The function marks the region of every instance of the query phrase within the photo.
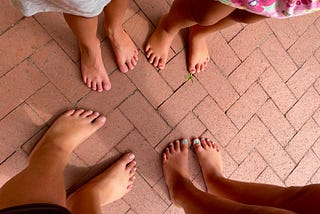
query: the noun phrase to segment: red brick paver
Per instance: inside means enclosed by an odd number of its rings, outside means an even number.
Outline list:
[[[95,109],[108,117],[106,125],[75,150],[65,172],[66,186],[69,192],[102,170],[126,151],[134,151],[137,162],[137,178],[133,190],[122,199],[102,208],[104,213],[135,214],[159,213],[163,214],[184,213],[171,203],[165,184],[161,168],[161,154],[167,143],[179,138],[209,137],[220,146],[224,163],[224,176],[236,179],[285,186],[320,183],[320,19],[317,13],[291,19],[277,20],[268,19],[252,25],[238,24],[211,35],[208,39],[208,46],[211,57],[207,71],[195,75],[192,81],[186,82],[188,52],[186,47],[187,31],[183,31],[174,40],[170,50],[166,68],[159,71],[149,64],[144,55],[143,50],[147,39],[155,28],[161,15],[168,12],[173,0],[131,0],[123,26],[139,49],[139,63],[135,69],[125,74],[118,71],[110,44],[103,30],[103,16],[99,17],[98,37],[101,42],[103,58],[112,83],[112,91],[100,93],[92,92],[82,82],[79,69],[79,52],[75,38],[60,13],[44,13],[25,18],[9,4],[9,0],[4,0],[0,14],[0,186],[17,173],[27,164],[27,157],[37,141],[61,112],[74,107]],[[190,176],[196,186],[203,190],[205,189],[199,166],[194,152],[190,150],[189,157]]]

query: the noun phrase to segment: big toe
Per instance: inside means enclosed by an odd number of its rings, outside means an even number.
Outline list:
[[[125,154],[121,157],[119,161],[122,165],[126,167],[126,166],[132,162],[135,158],[135,155],[132,153],[127,153]]]

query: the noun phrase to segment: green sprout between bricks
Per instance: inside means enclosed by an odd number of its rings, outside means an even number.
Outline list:
[[[185,76],[186,81],[187,81],[191,80],[193,83],[193,75],[194,74],[190,73],[189,74]]]

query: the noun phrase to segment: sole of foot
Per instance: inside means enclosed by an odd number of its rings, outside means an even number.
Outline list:
[[[177,140],[172,143],[169,143],[162,155],[162,166],[165,179],[169,192],[171,199],[175,204],[175,205],[180,206],[175,199],[175,193],[179,187],[179,184],[181,181],[190,180],[188,165],[188,141],[185,139],[181,140]]]
[[[131,153],[127,153],[114,163],[107,169],[96,177],[91,180],[75,192],[70,195],[67,200],[67,206],[72,210],[80,207],[78,205],[82,202],[90,201],[90,197],[92,198],[96,198],[99,200],[100,206],[106,205],[121,198],[131,190],[135,179],[136,167],[135,155]]]
[[[106,117],[100,115],[100,113],[89,110],[80,109],[76,110],[69,110],[64,113],[60,116],[55,121],[41,139],[33,150],[30,156],[30,160],[34,157],[46,152],[51,152],[56,149],[60,151],[65,151],[66,153],[70,153],[80,144],[104,125],[106,121]]]
[[[200,140],[197,138],[193,140],[193,147],[195,151],[198,160],[201,167],[202,173],[207,187],[207,191],[210,193],[214,193],[213,188],[214,187],[213,182],[214,178],[219,177],[223,177],[223,164],[221,155],[220,151],[218,147],[214,142],[209,139],[205,138],[201,138]]]
[[[101,92],[103,91],[107,91],[111,89],[111,83],[104,65],[102,58],[100,43],[100,42],[97,38],[97,41],[89,46],[86,46],[79,44],[80,54],[81,70],[83,82],[90,88],[95,91]]]
[[[145,48],[146,58],[147,56],[148,61],[156,67],[160,69],[164,69],[167,59],[170,47],[170,46],[175,35],[176,34],[171,34],[165,30],[163,22],[164,24],[166,17],[167,16],[163,16],[160,21],[156,29],[151,36],[148,41]]]

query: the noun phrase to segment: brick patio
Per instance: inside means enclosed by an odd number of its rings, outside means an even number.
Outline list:
[[[275,184],[283,186],[312,184],[320,182],[320,48],[320,19],[318,14],[283,20],[269,20],[247,26],[239,24],[212,35],[208,42],[212,59],[206,72],[197,75],[193,81],[185,82],[186,70],[185,31],[175,39],[171,47],[169,61],[165,70],[159,71],[149,64],[143,54],[144,44],[154,29],[161,15],[169,11],[171,0],[133,0],[127,13],[124,27],[141,51],[139,62],[135,70],[125,74],[118,72],[109,42],[106,38],[101,24],[98,33],[102,43],[104,61],[112,82],[112,91],[102,93],[92,92],[82,83],[78,67],[79,55],[76,41],[61,14],[51,13],[39,14],[29,18],[24,18],[4,0],[0,15],[0,186],[22,169],[27,164],[27,157],[33,146],[57,116],[67,109],[75,107],[92,108],[108,116],[108,122],[104,127],[75,150],[65,174],[67,188],[71,191],[84,181],[101,171],[124,152],[130,150],[136,154],[138,168],[137,177],[133,190],[122,199],[104,208],[104,213],[134,214],[184,213],[170,203],[162,174],[159,154],[168,142],[183,137],[208,136],[219,144],[223,151],[225,175],[233,179]],[[190,150],[190,163],[191,177],[196,185],[203,190],[204,186],[194,152]]]

